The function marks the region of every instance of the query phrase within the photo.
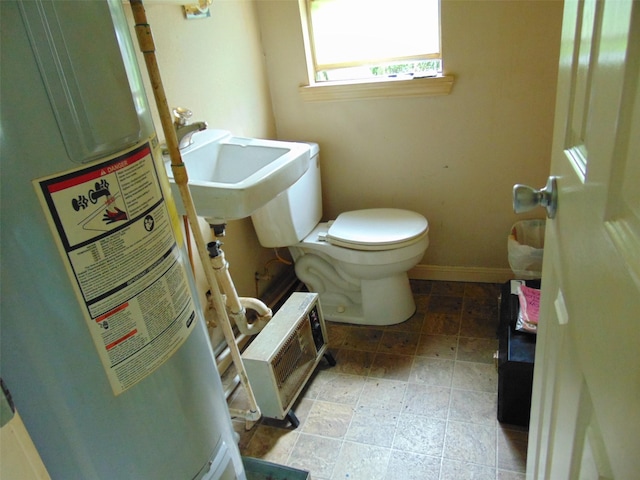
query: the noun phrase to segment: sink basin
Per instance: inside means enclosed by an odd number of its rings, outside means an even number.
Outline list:
[[[192,138],[194,143],[181,151],[183,161],[187,169],[190,190],[198,216],[205,217],[210,224],[223,223],[230,220],[248,217],[257,209],[265,204],[296,182],[308,169],[310,162],[310,146],[304,143],[288,142],[237,137],[231,135],[229,131],[211,129],[196,133]],[[165,165],[179,214],[185,214],[183,203],[177,186],[174,182],[170,159],[165,157]]]

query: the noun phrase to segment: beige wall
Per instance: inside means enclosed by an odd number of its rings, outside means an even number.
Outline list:
[[[144,2],[148,20],[152,30],[156,46],[156,54],[169,106],[182,106],[193,110],[192,120],[206,120],[211,128],[227,129],[237,135],[264,138],[276,138],[276,133],[267,83],[254,4],[244,1],[218,1],[212,8],[210,18],[185,21],[180,4],[160,0]],[[249,218],[229,223],[223,247],[237,290],[241,296],[255,296],[254,272],[260,271],[273,254],[260,246]],[[138,56],[159,137],[164,138],[143,59],[136,46]],[[134,24],[130,7],[127,2],[125,9],[135,43]],[[203,274],[197,274],[201,298],[207,289]],[[210,229],[205,221],[201,222],[206,242],[211,239]],[[197,256],[194,252],[197,270],[201,271]]]
[[[217,1],[212,8],[210,18],[185,21],[180,4],[158,1],[144,1],[148,21],[151,26],[156,46],[156,54],[169,107],[182,106],[193,110],[193,121],[207,121],[210,128],[226,129],[239,136],[249,136],[261,138],[277,138],[268,89],[255,9],[253,3],[245,1]],[[254,271],[262,272],[267,261],[274,257],[272,252],[259,246],[250,218],[229,222],[223,248],[239,296],[256,297]],[[164,138],[143,58],[136,45],[137,54],[159,137]],[[193,245],[197,288],[202,303],[208,288],[197,253]],[[136,42],[130,5],[126,2],[125,9],[134,41]],[[213,239],[208,225],[201,219],[201,229],[207,242]],[[220,329],[214,329],[212,343],[217,344],[223,337]],[[278,272],[278,264],[272,264],[269,269],[275,276]],[[260,282],[260,294],[267,287],[266,282]]]
[[[258,9],[277,130],[279,138],[319,142],[321,150],[325,218],[329,219],[346,210],[383,206],[411,209],[424,215],[429,219],[431,243],[420,266],[412,272],[413,276],[437,277],[449,271],[453,277],[492,280],[509,273],[505,240],[512,224],[523,217],[514,215],[511,206],[511,190],[514,183],[527,183],[540,188],[546,183],[549,165],[562,8],[561,1],[524,1],[442,0],[442,41],[445,72],[457,78],[451,95],[437,97],[378,99],[314,103],[303,103],[297,89],[307,81],[297,1],[260,0]]]
[[[303,103],[297,91],[307,80],[297,0],[215,0],[210,19],[184,21],[180,5],[160,3],[145,2],[169,103],[193,109],[195,120],[206,120],[212,128],[225,128],[239,135],[317,142],[321,145],[325,218],[329,219],[346,210],[382,206],[412,209],[429,218],[431,243],[420,266],[411,273],[417,277],[494,280],[509,273],[505,239],[513,222],[526,217],[514,215],[511,206],[511,187],[517,182],[539,187],[545,185],[549,164],[562,7],[561,0],[537,1],[442,0],[442,37],[445,71],[457,78],[452,92],[449,96]],[[273,255],[259,246],[249,219],[230,223],[224,247],[239,294],[252,297],[255,293],[253,275]]]

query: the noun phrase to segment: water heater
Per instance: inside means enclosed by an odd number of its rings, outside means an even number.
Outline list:
[[[71,1],[59,0],[0,1],[1,40],[0,97],[1,214],[1,375],[52,478],[113,479],[245,479],[245,475],[193,281],[184,244],[120,0]]]

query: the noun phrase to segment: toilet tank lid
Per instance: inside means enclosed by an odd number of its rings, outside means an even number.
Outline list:
[[[424,235],[428,230],[428,223],[426,218],[416,212],[400,209],[382,208],[345,212],[339,215],[329,228],[327,235],[330,242],[338,245],[342,243],[358,245],[383,246],[390,246],[406,242]]]

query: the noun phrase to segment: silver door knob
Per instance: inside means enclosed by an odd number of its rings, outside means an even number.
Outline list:
[[[557,177],[550,176],[545,187],[539,190],[536,190],[526,185],[516,184],[513,188],[513,208],[515,213],[521,213],[529,211],[539,206],[545,207],[547,211],[547,217],[551,219],[555,217],[557,210]]]

